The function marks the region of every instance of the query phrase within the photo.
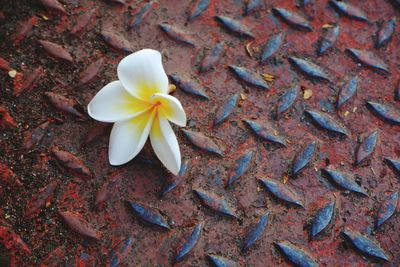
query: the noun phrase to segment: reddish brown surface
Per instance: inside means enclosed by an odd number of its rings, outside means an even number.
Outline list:
[[[365,106],[365,99],[400,106],[394,99],[394,90],[398,84],[399,40],[397,32],[387,47],[375,50],[373,36],[379,28],[377,22],[400,14],[389,2],[380,0],[351,1],[366,12],[371,23],[362,22],[339,16],[322,0],[305,8],[297,8],[294,0],[269,1],[265,8],[243,18],[256,37],[251,46],[257,49],[275,32],[285,32],[285,42],[273,60],[262,66],[246,53],[245,46],[249,41],[230,34],[213,19],[216,14],[241,19],[244,5],[238,0],[221,1],[213,0],[205,12],[190,23],[185,23],[193,1],[162,0],[149,12],[140,26],[128,33],[127,28],[139,1],[130,1],[126,6],[103,1],[81,0],[62,0],[69,15],[48,12],[38,1],[24,0],[19,1],[3,0],[0,4],[0,54],[18,73],[14,79],[8,76],[8,67],[0,75],[0,106],[4,106],[19,126],[14,128],[12,121],[0,129],[0,162],[11,168],[23,186],[16,186],[0,181],[0,225],[0,265],[30,266],[42,261],[49,266],[66,263],[70,266],[101,266],[108,262],[112,249],[132,235],[134,242],[124,261],[126,266],[170,266],[177,247],[197,223],[206,222],[201,238],[194,250],[180,265],[206,266],[205,255],[211,253],[230,258],[245,266],[277,266],[288,264],[272,243],[286,240],[309,250],[322,266],[372,266],[374,262],[363,257],[345,244],[339,234],[343,227],[349,227],[374,236],[392,259],[384,266],[398,266],[400,262],[400,216],[393,217],[377,231],[372,230],[377,210],[388,193],[400,189],[399,179],[383,161],[383,157],[400,158],[400,127],[387,124],[372,114]],[[166,72],[200,81],[211,100],[204,101],[178,90],[173,94],[181,100],[189,119],[187,129],[200,132],[212,138],[225,153],[223,158],[204,153],[191,145],[177,128],[182,155],[190,160],[187,173],[179,187],[160,201],[159,193],[168,174],[156,159],[149,146],[136,159],[122,167],[110,167],[107,157],[109,128],[90,120],[80,121],[67,113],[58,111],[44,96],[45,91],[61,94],[85,106],[101,87],[116,79],[116,66],[125,53],[111,48],[100,36],[101,30],[110,30],[130,41],[131,49],[152,48],[162,51]],[[288,182],[305,196],[305,209],[287,206],[277,201],[257,183],[256,178],[263,177],[282,180],[288,172],[295,155],[308,140],[316,140],[319,145],[312,163],[294,180]],[[326,165],[357,174],[370,197],[347,193],[332,186],[318,171]],[[307,223],[319,207],[333,197],[338,200],[338,213],[331,228],[316,241],[309,241]],[[307,107],[318,110],[324,109],[351,132],[348,139],[331,137],[304,119],[303,110]],[[291,142],[285,149],[266,145],[255,137],[243,123],[243,119],[268,120]],[[330,71],[333,83],[313,82],[292,68],[286,59],[290,55],[308,57]],[[159,210],[168,219],[172,229],[166,232],[138,221],[126,204],[126,200],[134,200]],[[204,207],[192,192],[192,188],[201,188],[215,192],[237,210],[238,220],[223,217]],[[226,67],[231,64],[240,65],[261,73],[273,74],[276,78],[268,92],[244,85]],[[307,100],[300,97],[286,116],[278,121],[274,120],[274,109],[281,92],[292,85],[312,89],[313,96]],[[359,48],[373,51],[388,63],[392,74],[384,76],[359,65],[345,52],[345,48]],[[55,146],[80,158],[93,174],[93,179],[83,179],[60,167],[50,149]],[[307,15],[315,31],[306,33],[292,29],[271,14],[270,10],[274,5]],[[271,212],[271,219],[263,236],[247,253],[240,253],[244,233],[266,210]],[[222,39],[227,42],[227,51],[215,70],[199,75],[198,68],[204,50]],[[60,216],[59,211],[80,214],[93,230],[102,234],[99,241],[86,239],[72,231]],[[377,146],[372,156],[359,167],[352,166],[358,141],[377,128],[381,130]],[[357,94],[336,114],[332,102],[336,97],[339,85],[351,75],[360,76],[360,84]],[[24,217],[25,207],[36,193],[54,180],[60,182],[54,194],[31,220]],[[341,28],[340,36],[334,48],[317,58],[316,45],[325,23],[338,22]],[[224,189],[227,177],[239,157],[249,149],[255,152],[250,169],[231,189]],[[212,127],[216,109],[233,93],[241,93],[245,96],[228,120],[218,127]],[[195,41],[197,48],[184,46],[169,38],[157,27],[160,22],[166,22],[188,32]],[[39,40],[51,41],[61,46],[72,55],[73,63],[62,62],[49,56],[39,44]],[[31,131],[46,121],[50,121],[47,134],[28,151],[24,149],[23,135],[27,131]],[[93,62],[104,57],[104,68],[86,85],[78,87],[81,72]],[[17,88],[21,88],[36,68],[44,69],[38,80],[34,79],[18,98],[12,94]],[[95,206],[97,190],[110,190],[101,209]],[[95,8],[97,13],[88,21],[82,14]],[[70,32],[79,20],[81,29],[74,36]],[[117,171],[122,173],[120,180],[113,184]]]

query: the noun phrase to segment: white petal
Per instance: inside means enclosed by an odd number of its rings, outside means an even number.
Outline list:
[[[109,160],[111,165],[121,165],[128,162],[136,156],[140,151],[143,147],[149,135],[152,124],[154,120],[155,112],[149,111],[127,121],[116,122],[113,127],[111,132],[109,146]]]
[[[134,96],[147,102],[154,93],[168,93],[168,78],[163,68],[161,55],[158,51],[150,49],[143,49],[124,58],[119,64],[117,70],[119,80],[121,81],[125,89]]]
[[[150,138],[152,146],[157,156],[166,168],[174,174],[177,175],[179,172],[181,164],[181,156],[179,146],[175,135],[167,119],[159,113],[156,117],[153,124],[150,134]]]
[[[88,105],[88,114],[93,118],[99,121],[108,122],[113,122],[125,120],[130,119],[139,115],[151,108],[151,104],[138,99],[129,94],[123,87],[121,81],[113,81],[101,89],[95,96]]]
[[[160,111],[162,111],[166,118],[170,121],[178,125],[183,127],[186,126],[186,115],[184,110],[179,100],[176,98],[170,95],[165,94],[161,94],[157,93],[159,94],[154,94],[151,98],[152,103],[154,104],[158,102],[162,105],[158,107]]]

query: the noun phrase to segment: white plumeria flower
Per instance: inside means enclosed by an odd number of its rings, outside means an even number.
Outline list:
[[[174,174],[178,174],[181,164],[181,156],[179,146],[175,135],[168,121],[170,121],[180,126],[186,126],[186,115],[182,106],[178,99],[169,95],[168,78],[163,67],[161,54],[157,51],[150,49],[143,49],[124,58],[118,65],[117,72],[119,80],[109,83],[98,92],[88,105],[88,112],[91,117],[101,122],[115,122],[111,132],[109,143],[109,161],[111,165],[122,165],[133,159],[141,150],[145,144],[149,135],[152,146],[157,156],[166,168]]]

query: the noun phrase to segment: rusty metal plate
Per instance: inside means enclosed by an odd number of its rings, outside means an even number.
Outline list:
[[[285,266],[291,264],[302,266],[400,266],[400,224],[398,192],[400,188],[400,104],[399,67],[400,43],[397,19],[400,15],[399,1],[273,0],[158,0],[64,0],[12,1],[2,0],[0,5],[0,265],[5,266],[191,266]],[[108,141],[111,125],[95,122],[87,114],[86,105],[102,86],[116,79],[116,66],[123,57],[142,48],[152,48],[161,51],[166,72],[177,88],[172,94],[182,102],[189,120],[186,129],[175,128],[184,160],[180,174],[174,177],[164,169],[148,144],[135,160],[119,168],[108,164]]]

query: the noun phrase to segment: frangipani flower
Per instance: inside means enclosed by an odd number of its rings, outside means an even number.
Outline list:
[[[91,117],[101,122],[114,122],[109,141],[109,161],[111,165],[122,165],[133,159],[141,150],[145,144],[149,135],[152,146],[157,156],[166,168],[174,174],[178,174],[181,163],[181,156],[179,146],[175,135],[168,121],[180,126],[186,126],[186,115],[180,101],[169,94],[168,79],[163,67],[161,54],[157,51],[149,49],[143,49],[124,58],[117,67],[118,81],[114,81],[108,84],[98,92],[88,105],[88,112]]]

